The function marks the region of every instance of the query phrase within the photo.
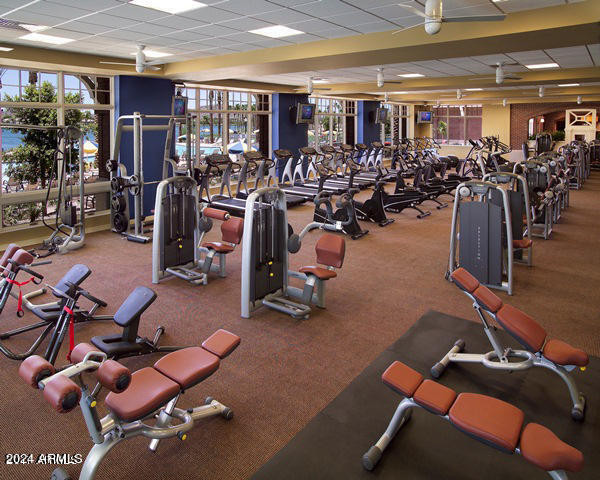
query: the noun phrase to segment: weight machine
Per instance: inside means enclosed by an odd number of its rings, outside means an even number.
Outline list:
[[[171,157],[171,150],[176,122],[186,122],[186,155],[187,163],[185,175],[193,176],[193,166],[191,156],[191,133],[192,118],[190,114],[178,115],[154,115],[135,112],[131,115],[124,115],[119,117],[117,122],[113,155],[111,160],[107,161],[107,169],[110,173],[111,181],[111,220],[112,230],[125,236],[128,240],[146,244],[150,239],[145,233],[143,206],[144,192],[144,185],[158,184],[161,180],[147,182],[144,178],[143,167],[143,131],[166,131],[166,138],[163,159],[162,180],[170,178],[169,165],[175,176],[177,164]],[[133,132],[133,175],[128,175],[126,166],[119,161],[121,148],[121,139],[124,132]],[[129,194],[133,197],[134,204],[133,209],[133,232],[130,222]],[[144,124],[145,120],[167,120],[167,124]]]

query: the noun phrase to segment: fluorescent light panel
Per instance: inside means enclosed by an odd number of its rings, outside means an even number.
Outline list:
[[[45,30],[46,30],[51,27],[41,25],[25,24],[19,24],[19,26],[31,32],[39,32]]]
[[[314,79],[312,80],[313,84],[325,84],[330,82],[326,79]]]
[[[401,74],[397,75],[400,77],[407,78],[413,78],[424,77],[425,75],[418,73],[408,73],[406,74]]]
[[[466,88],[465,91],[481,91],[484,89],[482,88]]]
[[[566,84],[558,84],[558,87],[576,87],[581,85],[578,83],[568,83]]]
[[[146,57],[151,58],[160,58],[169,56],[173,55],[170,53],[162,52],[151,50],[145,49],[143,52]],[[134,56],[138,53],[136,52],[132,52],[131,55]]]
[[[275,26],[266,27],[249,31],[249,33],[266,36],[272,38],[279,38],[297,35],[305,33],[305,32],[297,30],[281,25],[273,25]]]
[[[0,51],[2,51],[6,52],[14,50],[13,48],[0,46]]]
[[[132,0],[128,3],[138,6],[153,9],[172,14],[177,14],[194,10],[207,6],[206,4],[192,0]]]
[[[56,45],[60,45],[72,42],[74,39],[43,34],[37,33],[29,33],[29,34],[19,37],[19,39],[37,42],[52,44]]]
[[[534,64],[528,65],[524,65],[529,69],[538,69],[555,68],[559,68],[559,66],[557,63],[552,62],[552,63]]]

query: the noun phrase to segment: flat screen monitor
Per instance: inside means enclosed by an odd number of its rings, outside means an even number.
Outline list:
[[[419,110],[418,115],[417,123],[432,123],[432,111],[420,111]]]
[[[316,104],[305,104],[299,103],[297,106],[297,112],[296,123],[298,124],[305,123],[309,124],[314,123],[314,117],[316,108]]]
[[[377,108],[376,112],[375,121],[376,124],[382,124],[386,122],[387,121],[388,109],[384,108]]]
[[[186,116],[187,112],[188,97],[175,95],[172,100],[172,115],[177,116]]]

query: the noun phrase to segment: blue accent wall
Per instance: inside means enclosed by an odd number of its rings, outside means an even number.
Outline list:
[[[273,121],[272,130],[272,144],[274,150],[281,148],[289,150],[293,153],[295,157],[299,156],[298,149],[307,146],[308,142],[308,124],[295,124],[295,108],[298,103],[308,103],[308,95],[304,94],[285,94],[281,93],[272,95],[272,117]],[[284,165],[277,165],[277,172],[278,176],[282,176]]]
[[[357,143],[363,143],[369,145],[374,141],[380,141],[380,125],[375,123],[376,110],[380,105],[380,101],[358,101],[357,110],[358,120]]]
[[[115,81],[115,126],[119,116],[132,114],[136,111],[145,114],[171,114],[171,105],[174,89],[172,81],[168,79],[130,76],[116,76]],[[143,131],[143,165],[144,181],[148,182],[162,179],[162,172],[164,148],[166,137],[166,131]],[[128,174],[133,174],[133,132],[129,131],[122,134],[119,161],[126,166]],[[146,216],[150,215],[154,205],[157,184],[144,186],[144,200],[143,211]],[[165,124],[166,120],[157,120],[145,119],[142,124]],[[133,216],[133,202],[130,202],[130,212]]]

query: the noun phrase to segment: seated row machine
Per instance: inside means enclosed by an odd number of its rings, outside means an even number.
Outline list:
[[[481,321],[486,335],[491,343],[493,350],[484,354],[461,353],[465,346],[465,341],[461,339],[457,340],[449,352],[431,368],[431,373],[434,378],[439,378],[450,362],[465,363],[479,363],[488,368],[510,372],[526,370],[533,367],[545,368],[557,374],[567,386],[572,403],[571,415],[574,420],[583,421],[585,412],[585,396],[579,392],[570,372],[578,367],[584,370],[589,361],[588,355],[582,350],[575,348],[560,340],[548,338],[545,330],[534,319],[511,305],[505,303],[462,267],[452,272],[451,279],[473,302],[473,306]],[[525,348],[525,350],[515,350],[510,347],[504,347],[495,332],[495,327],[489,324],[484,313],[490,316]]]
[[[161,439],[177,437],[183,441],[198,420],[218,415],[226,419],[234,417],[232,410],[211,397],[207,398],[204,405],[185,409],[176,406],[182,393],[210,376],[219,368],[220,360],[228,356],[240,343],[239,337],[225,330],[220,329],[203,342],[201,347],[191,347],[171,353],[160,359],[151,367],[146,367],[132,373],[126,367],[114,360],[107,359],[107,355],[90,344],[79,344],[72,352],[72,365],[58,372],[49,362],[38,356],[31,356],[20,365],[19,374],[23,380],[34,388],[43,390],[43,397],[60,413],[66,413],[80,405],[89,434],[94,444],[83,464],[79,480],[91,480],[95,477],[101,462],[111,449],[124,440],[141,435],[150,439],[149,450],[155,452]],[[89,389],[83,379],[83,374],[93,374],[101,386],[110,390],[104,401],[109,413],[101,419],[97,410],[97,391]],[[71,478],[61,466],[52,473],[52,480],[67,480]]]
[[[188,281],[196,285],[200,284],[207,285],[209,272],[216,272],[221,277],[225,277],[226,255],[234,251],[236,245],[240,243],[243,230],[243,219],[230,216],[228,212],[199,204],[199,196],[195,180],[187,176],[175,176],[160,182],[157,189],[154,219],[152,258],[152,282],[157,285],[162,279],[174,276]],[[213,220],[221,220],[222,241],[218,242],[202,242],[204,235],[212,229]],[[219,262],[213,262],[216,256]]]
[[[473,393],[462,393],[458,394],[454,390],[428,379],[424,380],[421,374],[399,361],[394,361],[382,375],[383,383],[405,397],[399,404],[385,432],[379,439],[362,457],[363,468],[373,470],[381,458],[384,451],[395,436],[411,417],[413,408],[420,407],[448,421],[455,427],[472,438],[508,454],[518,453],[529,462],[545,471],[555,480],[567,480],[567,471],[576,472],[582,470],[584,461],[583,454],[578,450],[562,441],[549,429],[539,424],[529,423],[524,426],[524,415],[523,411],[508,403],[490,396]]]

